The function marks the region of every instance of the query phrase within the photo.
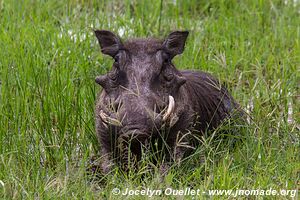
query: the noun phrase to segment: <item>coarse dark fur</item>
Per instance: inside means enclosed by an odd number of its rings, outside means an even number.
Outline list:
[[[129,162],[128,151],[132,153],[137,162],[141,157],[141,148],[149,148],[152,142],[160,139],[166,142],[167,149],[165,163],[173,161],[180,162],[186,152],[195,145],[190,141],[191,135],[200,136],[206,131],[218,127],[226,118],[230,118],[235,111],[239,110],[238,105],[225,88],[213,77],[207,73],[199,71],[180,71],[176,69],[172,62],[173,57],[183,52],[186,39],[188,35],[187,31],[174,31],[164,40],[160,40],[148,38],[144,39],[134,39],[123,43],[120,38],[109,31],[101,30],[96,30],[95,33],[100,45],[102,53],[109,55],[115,59],[112,69],[108,74],[96,77],[96,82],[104,88],[98,98],[95,112],[96,118],[96,132],[101,146],[101,168],[104,173],[109,173],[116,160],[126,170]],[[169,95],[175,99],[175,109],[167,121],[163,120],[161,113],[165,113],[169,102]],[[103,119],[100,112],[120,123],[110,123]],[[162,171],[167,170],[163,166]]]

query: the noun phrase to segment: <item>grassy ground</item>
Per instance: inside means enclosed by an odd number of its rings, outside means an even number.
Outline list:
[[[83,199],[87,198],[102,199],[125,199],[120,195],[114,196],[111,191],[116,187],[123,191],[127,188],[138,189],[146,188],[155,189],[164,189],[168,187],[182,189],[189,187],[203,191],[211,189],[299,189],[300,171],[299,116],[300,18],[300,3],[296,1],[227,1],[223,0],[195,1],[122,1],[118,2],[104,1],[28,1],[6,1],[0,0],[0,132],[1,138],[0,153],[0,199]],[[94,128],[94,110],[95,98],[100,89],[94,82],[95,76],[104,73],[111,67],[111,59],[101,56],[99,47],[92,31],[95,28],[113,30],[124,38],[153,36],[160,37],[166,35],[172,30],[189,30],[190,34],[184,54],[174,60],[180,69],[199,69],[211,72],[225,84],[242,106],[250,110],[253,120],[244,132],[242,143],[235,150],[216,145],[210,145],[212,141],[208,139],[203,143],[201,158],[195,154],[183,167],[174,167],[161,183],[159,174],[142,171],[125,175],[117,171],[105,177],[98,183],[89,181],[85,169],[90,157],[98,152]],[[196,197],[201,199],[209,196],[204,194]],[[290,198],[290,196],[276,196],[276,198]],[[227,195],[214,198],[229,198]],[[175,196],[162,196],[167,199]]]

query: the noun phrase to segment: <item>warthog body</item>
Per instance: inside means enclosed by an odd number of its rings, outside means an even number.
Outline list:
[[[109,55],[115,60],[111,70],[108,74],[96,77],[96,82],[104,88],[98,97],[95,114],[96,118],[96,132],[101,146],[102,162],[101,167],[104,173],[109,172],[115,158],[126,170],[128,161],[129,150],[137,161],[141,158],[141,148],[148,147],[153,141],[162,140],[167,147],[165,162],[172,161],[180,162],[187,150],[193,147],[189,139],[189,135],[201,136],[204,131],[216,128],[224,119],[229,118],[238,106],[226,89],[220,85],[218,81],[209,74],[198,71],[180,71],[176,69],[172,62],[173,57],[183,52],[188,32],[177,31],[173,32],[164,40],[150,39],[135,39],[124,42],[112,32],[103,30],[96,30],[95,33],[100,45],[102,53]]]

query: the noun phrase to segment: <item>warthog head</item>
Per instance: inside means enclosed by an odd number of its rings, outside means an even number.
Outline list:
[[[177,94],[179,89],[186,81],[180,72],[176,69],[172,63],[172,59],[177,55],[182,53],[183,51],[188,32],[172,32],[164,41],[153,39],[144,39],[129,41],[124,43],[116,35],[109,31],[101,30],[97,30],[95,33],[101,47],[101,52],[112,57],[115,61],[110,72],[104,75],[96,77],[96,82],[103,87],[101,107],[98,113],[105,127],[114,126],[117,135],[124,137],[132,137],[134,134],[140,140],[147,138],[152,134],[160,129],[163,123],[172,119],[172,125],[176,124],[176,103],[173,96]]]

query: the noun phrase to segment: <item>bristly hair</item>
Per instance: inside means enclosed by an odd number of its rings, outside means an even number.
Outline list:
[[[149,54],[154,53],[158,50],[161,49],[163,41],[158,39],[150,38],[139,38],[137,39],[131,39],[127,40],[124,44],[124,48],[128,50],[132,55],[145,54]]]

